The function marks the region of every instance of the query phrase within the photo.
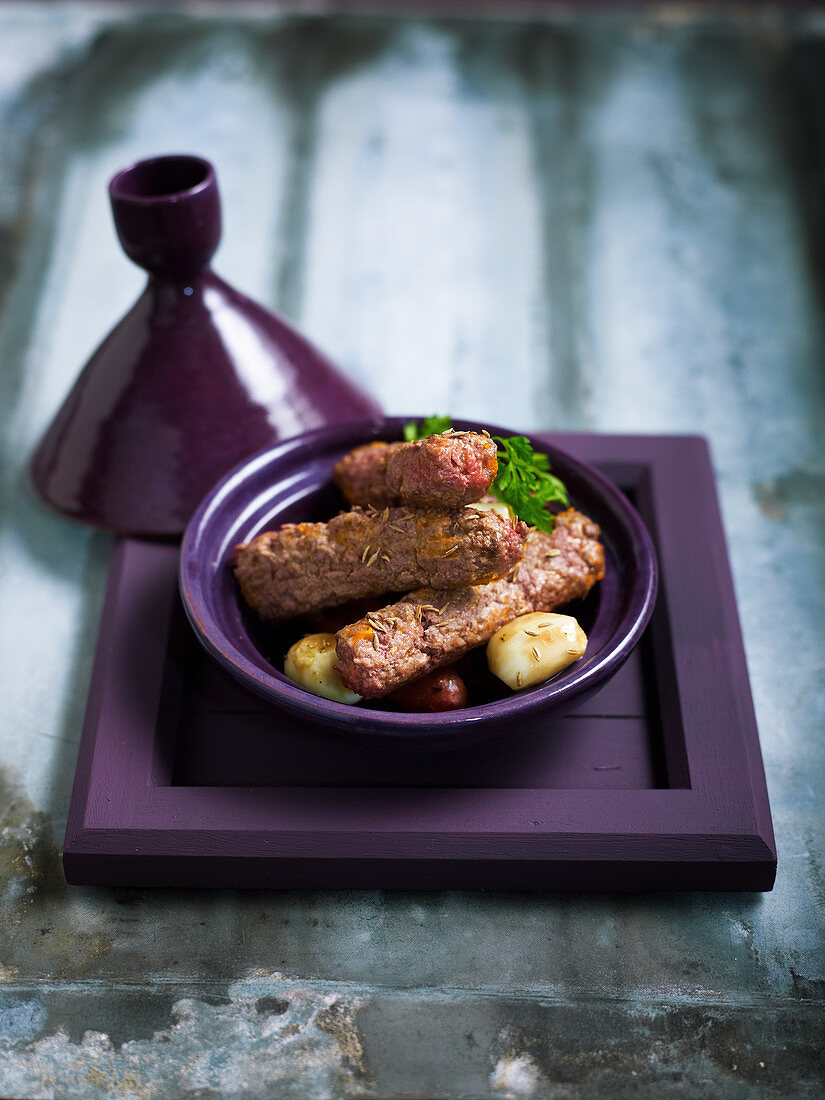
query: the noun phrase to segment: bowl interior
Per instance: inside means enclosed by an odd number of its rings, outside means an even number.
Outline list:
[[[421,748],[454,745],[458,726],[464,743],[522,727],[536,714],[557,716],[580,703],[620,666],[638,640],[652,608],[656,584],[656,567],[650,540],[637,514],[619,491],[594,470],[559,449],[533,439],[534,448],[547,452],[554,472],[566,483],[572,504],[600,524],[606,557],[606,575],[586,599],[569,606],[589,637],[586,655],[546,684],[514,694],[487,672],[483,647],[466,659],[462,668],[474,705],[463,710],[432,715],[401,713],[378,701],[351,707],[312,696],[287,679],[280,670],[286,650],[303,632],[295,623],[276,627],[262,623],[242,601],[230,566],[234,546],[287,522],[327,520],[346,505],[331,477],[333,464],[350,449],[373,439],[398,439],[408,417],[344,423],[296,437],[263,452],[228,475],[201,505],[185,534],[181,562],[181,586],[186,610],[201,641],[226,669],[257,693],[316,727],[362,743]],[[455,421],[456,428],[486,429],[494,435],[513,434],[494,426]]]

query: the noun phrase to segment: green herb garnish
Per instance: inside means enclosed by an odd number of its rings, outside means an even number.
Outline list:
[[[498,448],[498,472],[490,490],[492,494],[509,505],[521,520],[545,532],[552,532],[554,517],[546,508],[547,504],[555,502],[568,506],[569,502],[566,489],[563,483],[551,473],[549,459],[545,454],[535,452],[525,436],[513,436],[507,439],[493,436]]]
[[[412,420],[403,427],[403,439],[408,442],[426,438],[429,436],[442,433],[451,427],[451,421],[449,416],[433,415],[428,417],[420,424]]]

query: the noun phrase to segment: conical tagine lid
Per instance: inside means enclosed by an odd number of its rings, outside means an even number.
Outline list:
[[[220,202],[214,167],[201,157],[176,155],[140,161],[115,175],[109,188],[116,229],[126,255],[150,274],[143,295],[92,355],[33,456],[32,475],[37,490],[47,502],[71,518],[121,534],[179,535],[202,497],[220,476],[254,451],[311,427],[381,413],[378,404],[354,385],[292,326],[231,288],[208,267],[221,236]]]

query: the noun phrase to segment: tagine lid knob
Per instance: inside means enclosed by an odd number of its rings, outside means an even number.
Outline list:
[[[185,155],[173,155],[142,160],[116,173],[109,183],[109,193],[116,231],[124,252],[136,264],[151,274],[161,277],[174,278],[196,273],[207,267],[219,245],[222,229],[221,206],[215,169],[210,162],[200,157]]]

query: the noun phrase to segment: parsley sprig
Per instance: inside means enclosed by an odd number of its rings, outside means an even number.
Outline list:
[[[434,414],[425,418],[421,424],[414,421],[407,423],[403,429],[403,439],[408,442],[426,438],[431,435],[440,434],[451,427],[450,416]]]
[[[511,506],[518,518],[530,525],[548,533],[553,531],[553,515],[545,507],[551,503],[569,504],[566,488],[560,479],[550,472],[550,464],[547,455],[535,452],[525,436],[513,436],[508,438],[493,437],[498,449],[498,472],[490,490],[493,495]]]

